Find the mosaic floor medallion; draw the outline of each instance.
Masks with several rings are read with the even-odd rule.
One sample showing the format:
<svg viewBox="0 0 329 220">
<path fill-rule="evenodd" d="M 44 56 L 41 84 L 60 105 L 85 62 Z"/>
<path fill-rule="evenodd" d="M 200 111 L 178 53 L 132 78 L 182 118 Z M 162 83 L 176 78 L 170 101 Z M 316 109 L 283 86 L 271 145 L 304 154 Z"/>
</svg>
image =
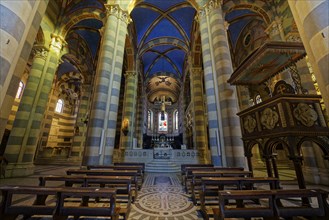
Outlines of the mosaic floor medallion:
<svg viewBox="0 0 329 220">
<path fill-rule="evenodd" d="M 182 191 L 182 187 L 179 182 L 176 176 L 171 174 L 164 174 L 160 175 L 148 175 L 141 190 L 135 203 L 132 207 L 133 208 L 129 216 L 129 219 L 134 220 L 194 220 L 203 219 L 198 216 L 197 209 L 190 200 L 189 196 Z"/>
</svg>

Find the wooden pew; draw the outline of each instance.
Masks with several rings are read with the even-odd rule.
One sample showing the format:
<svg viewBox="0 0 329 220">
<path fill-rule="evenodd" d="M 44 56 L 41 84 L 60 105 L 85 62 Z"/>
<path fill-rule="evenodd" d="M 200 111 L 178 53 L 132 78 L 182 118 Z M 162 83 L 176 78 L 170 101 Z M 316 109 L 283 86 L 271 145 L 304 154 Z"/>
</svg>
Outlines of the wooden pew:
<svg viewBox="0 0 329 220">
<path fill-rule="evenodd" d="M 137 198 L 138 190 L 142 187 L 139 185 L 138 178 L 138 171 L 136 170 L 109 170 L 107 169 L 103 170 L 99 169 L 93 170 L 71 169 L 70 169 L 66 171 L 67 175 L 79 175 L 98 176 L 128 176 L 132 177 L 132 187 L 134 191 L 135 189 L 135 195 Z"/>
<path fill-rule="evenodd" d="M 35 215 L 44 215 L 51 216 L 55 220 L 67 219 L 67 215 L 82 216 L 104 216 L 111 217 L 111 219 L 117 219 L 117 215 L 115 207 L 116 199 L 116 189 L 87 188 L 57 187 L 27 186 L 2 186 L 0 189 L 2 196 L 0 215 L 0 219 L 9 220 L 14 220 L 20 215 L 24 215 L 24 220 Z M 80 199 L 78 200 L 83 203 L 83 198 L 87 197 L 90 198 L 102 197 L 107 199 L 107 206 L 102 205 L 98 207 L 92 207 L 80 206 L 81 203 L 78 203 L 78 206 L 64 206 L 64 202 L 68 204 L 69 200 L 63 200 L 69 196 L 73 196 Z M 35 198 L 34 202 L 17 203 L 18 198 L 21 198 L 22 195 L 34 196 Z M 86 199 L 82 205 L 90 204 Z M 96 204 L 96 199 L 91 203 Z M 50 200 L 46 200 L 47 197 Z"/>
<path fill-rule="evenodd" d="M 296 217 L 307 217 L 313 219 L 325 220 L 329 218 L 329 206 L 326 200 L 329 192 L 323 190 L 301 189 L 295 190 L 243 190 L 223 191 L 219 191 L 219 208 L 214 208 L 213 211 L 215 220 L 222 220 L 225 218 L 241 218 L 262 217 L 265 219 L 278 219 Z M 262 205 L 257 205 L 253 204 L 249 205 L 245 203 L 233 206 L 228 202 L 231 200 L 236 200 L 249 201 L 253 199 L 262 200 Z M 308 200 L 315 199 L 318 206 L 314 207 L 302 203 L 302 198 L 307 198 Z M 289 202 L 283 202 L 282 200 L 290 200 L 298 198 L 300 202 L 299 206 L 295 204 L 289 206 Z"/>
<path fill-rule="evenodd" d="M 186 172 L 186 167 L 214 167 L 214 165 L 212 164 L 181 164 L 181 172 L 182 180 L 182 184 L 184 184 L 184 178 L 183 178 Z"/>
<path fill-rule="evenodd" d="M 329 219 L 329 206 L 326 200 L 327 200 L 329 192 L 323 190 L 315 189 L 297 189 L 295 190 L 277 190 L 274 197 L 274 204 L 277 215 L 284 218 L 288 218 L 298 216 L 308 217 L 314 219 Z M 298 203 L 290 204 L 283 201 L 290 200 L 299 201 Z M 313 205 L 309 204 L 311 203 L 306 204 L 303 202 L 303 198 L 306 198 L 307 201 L 312 201 Z"/>
<path fill-rule="evenodd" d="M 216 220 L 223 220 L 226 218 L 242 218 L 263 217 L 263 219 L 274 219 L 275 213 L 273 196 L 275 192 L 268 190 L 267 191 L 261 190 L 234 190 L 230 191 L 219 191 L 219 208 L 213 208 L 214 218 Z M 244 203 L 251 200 L 262 200 L 262 204 L 254 204 L 250 205 Z M 236 200 L 242 201 L 242 205 L 240 204 L 233 204 L 229 202 L 231 200 L 238 201 Z M 209 219 L 208 217 L 204 219 Z"/>
<path fill-rule="evenodd" d="M 242 167 L 220 167 L 200 168 L 191 168 L 187 167 L 186 169 L 185 180 L 185 191 L 188 193 L 190 193 L 189 189 L 190 189 L 192 184 L 193 178 L 193 173 L 195 174 L 199 172 L 204 174 L 209 173 L 211 176 L 211 173 L 215 173 L 216 172 L 221 173 L 221 176 L 252 176 L 252 172 L 250 171 L 244 171 Z"/>
<path fill-rule="evenodd" d="M 39 177 L 39 186 L 46 186 L 51 183 L 56 182 L 56 184 L 61 183 L 67 187 L 71 187 L 75 184 L 78 184 L 80 186 L 87 187 L 116 188 L 116 202 L 120 208 L 118 212 L 121 217 L 122 215 L 124 219 L 127 219 L 131 209 L 131 203 L 133 203 L 135 199 L 136 195 L 133 195 L 133 190 L 131 189 L 132 177 L 128 176 L 90 176 L 70 175 L 65 176 L 45 176 Z"/>
<path fill-rule="evenodd" d="M 138 178 L 140 182 L 139 187 L 144 181 L 144 170 L 142 165 L 134 165 L 136 166 L 130 165 L 91 165 L 86 167 L 88 168 L 86 169 L 90 170 L 101 169 L 106 170 L 104 169 L 119 170 L 137 170 L 138 172 Z"/>
<path fill-rule="evenodd" d="M 68 216 L 73 216 L 76 218 L 82 216 L 100 216 L 109 217 L 114 220 L 118 219 L 118 210 L 116 206 L 116 190 L 112 188 L 89 188 L 86 187 L 82 188 L 72 188 L 57 192 L 57 203 L 56 210 L 53 217 L 54 220 L 63 220 L 68 218 Z M 87 197 L 89 198 L 89 202 L 85 202 L 81 205 L 74 205 L 66 198 L 73 198 L 71 197 L 78 198 L 82 200 Z M 94 198 L 91 202 L 90 198 Z"/>
<path fill-rule="evenodd" d="M 181 167 L 181 173 L 182 181 L 181 179 L 182 185 L 186 187 L 187 170 L 188 169 L 192 169 L 194 168 L 195 170 L 200 169 L 206 169 L 214 167 L 214 165 L 212 164 L 182 164 Z"/>
<path fill-rule="evenodd" d="M 145 172 L 145 163 L 135 162 L 115 162 L 117 163 L 113 163 L 116 167 L 117 165 L 120 166 L 140 166 L 142 167 L 143 175 Z"/>
<path fill-rule="evenodd" d="M 209 215 L 212 215 L 212 208 L 218 205 L 218 191 L 227 189 L 228 186 L 236 190 L 243 190 L 241 189 L 247 190 L 254 189 L 255 184 L 259 183 L 266 184 L 271 188 L 278 189 L 279 187 L 279 179 L 271 177 L 201 177 L 201 188 L 199 192 L 200 208 L 201 213 L 205 219 L 209 218 Z M 197 195 L 194 195 L 195 203 L 197 203 Z M 255 201 L 256 203 L 260 201 Z"/>
</svg>

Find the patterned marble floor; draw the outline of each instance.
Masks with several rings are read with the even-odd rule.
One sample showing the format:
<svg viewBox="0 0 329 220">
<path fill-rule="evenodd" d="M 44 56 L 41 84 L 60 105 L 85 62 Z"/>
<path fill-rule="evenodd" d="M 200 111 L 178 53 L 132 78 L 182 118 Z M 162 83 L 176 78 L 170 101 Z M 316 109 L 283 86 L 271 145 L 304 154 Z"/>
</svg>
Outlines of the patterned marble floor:
<svg viewBox="0 0 329 220">
<path fill-rule="evenodd" d="M 139 194 L 135 203 L 132 207 L 132 211 L 131 211 L 129 216 L 129 220 L 196 220 L 203 219 L 191 201 L 189 196 L 182 190 L 182 186 L 180 182 L 179 178 L 176 174 L 164 173 L 151 173 L 147 174 L 142 188 Z"/>
</svg>

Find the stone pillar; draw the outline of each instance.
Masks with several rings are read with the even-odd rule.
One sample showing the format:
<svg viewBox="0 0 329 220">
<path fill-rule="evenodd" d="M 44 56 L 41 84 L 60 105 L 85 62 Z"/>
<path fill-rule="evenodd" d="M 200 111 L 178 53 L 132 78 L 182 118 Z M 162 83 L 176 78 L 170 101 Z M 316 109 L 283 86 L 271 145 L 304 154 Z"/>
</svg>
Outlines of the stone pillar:
<svg viewBox="0 0 329 220">
<path fill-rule="evenodd" d="M 238 109 L 238 104 L 236 91 L 235 87 L 228 84 L 227 81 L 233 72 L 231 57 L 221 5 L 221 0 L 211 0 L 199 14 L 200 24 L 200 29 L 202 44 L 204 71 L 204 75 L 207 99 L 209 130 L 209 138 L 212 156 L 212 162 L 216 165 L 238 166 L 245 167 L 245 162 L 244 151 L 241 136 L 240 122 L 237 115 Z"/>
<path fill-rule="evenodd" d="M 329 2 L 326 0 L 308 1 L 288 0 L 289 5 L 298 29 L 300 35 L 308 56 L 310 62 L 312 66 L 326 107 L 327 115 L 329 115 L 329 77 L 328 70 L 329 48 L 328 19 L 329 21 L 328 12 Z"/>
<path fill-rule="evenodd" d="M 37 1 L 22 0 L 18 2 L 12 1 L 0 1 L 0 18 L 1 22 L 0 29 L 0 37 L 1 41 L 0 54 L 0 64 L 1 62 L 0 71 L 0 141 L 2 139 L 8 120 L 15 98 L 19 83 L 22 78 L 28 60 L 42 19 L 46 10 L 49 0 Z"/>
<path fill-rule="evenodd" d="M 200 154 L 199 163 L 207 163 L 205 164 L 211 163 L 208 152 L 208 147 L 207 134 L 205 120 L 207 120 L 205 117 L 204 99 L 203 94 L 203 89 L 202 76 L 203 72 L 201 68 L 190 68 L 190 74 L 191 94 L 193 106 L 193 110 L 192 111 L 194 120 L 193 121 L 193 126 L 194 132 L 193 139 L 194 145 Z"/>
<path fill-rule="evenodd" d="M 53 34 L 52 37 L 52 41 L 48 52 L 43 48 L 39 48 L 35 49 L 35 55 L 28 80 L 19 106 L 11 133 L 8 142 L 5 153 L 5 157 L 9 160 L 8 173 L 9 176 L 23 176 L 32 174 L 34 171 L 33 167 L 33 162 L 40 134 L 42 122 L 46 108 L 52 84 L 58 65 L 61 51 L 64 40 L 61 36 Z"/>
<path fill-rule="evenodd" d="M 137 86 L 137 75 L 135 71 L 127 71 L 125 74 L 125 88 L 124 97 L 122 122 L 120 139 L 120 148 L 123 152 L 126 149 L 132 149 L 133 147 L 133 143 L 135 123 L 136 108 Z"/>
<path fill-rule="evenodd" d="M 119 101 L 120 89 L 125 42 L 127 30 L 127 25 L 130 20 L 128 13 L 120 8 L 119 5 L 105 5 L 107 9 L 107 19 L 100 49 L 98 64 L 94 86 L 95 88 L 93 96 L 90 118 L 88 125 L 88 131 L 85 151 L 84 152 L 83 165 L 103 165 L 112 163 L 116 129 L 118 105 Z"/>
</svg>

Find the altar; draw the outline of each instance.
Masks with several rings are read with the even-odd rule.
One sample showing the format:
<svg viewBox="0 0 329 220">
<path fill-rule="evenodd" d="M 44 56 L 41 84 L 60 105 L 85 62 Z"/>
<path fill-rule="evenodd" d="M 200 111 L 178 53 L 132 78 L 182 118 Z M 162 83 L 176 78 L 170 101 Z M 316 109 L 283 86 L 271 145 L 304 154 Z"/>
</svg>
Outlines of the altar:
<svg viewBox="0 0 329 220">
<path fill-rule="evenodd" d="M 172 153 L 172 149 L 170 148 L 154 148 L 153 151 L 153 158 L 156 159 L 171 159 Z"/>
</svg>

